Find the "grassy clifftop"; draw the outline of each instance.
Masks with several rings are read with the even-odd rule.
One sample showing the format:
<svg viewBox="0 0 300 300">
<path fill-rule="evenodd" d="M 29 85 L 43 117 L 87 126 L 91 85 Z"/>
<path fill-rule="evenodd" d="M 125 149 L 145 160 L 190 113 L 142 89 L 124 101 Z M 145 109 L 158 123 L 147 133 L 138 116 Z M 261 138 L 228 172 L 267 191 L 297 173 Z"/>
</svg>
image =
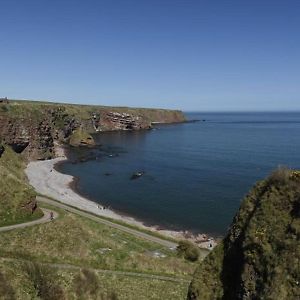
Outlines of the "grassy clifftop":
<svg viewBox="0 0 300 300">
<path fill-rule="evenodd" d="M 151 128 L 153 122 L 168 123 L 174 123 L 186 121 L 182 112 L 173 110 L 137 108 L 117 107 L 66 104 L 42 102 L 8 100 L 0 103 L 0 137 L 16 151 L 31 159 L 46 159 L 55 156 L 54 149 L 54 144 L 55 140 L 62 141 L 68 143 L 71 141 L 74 145 L 91 144 L 92 140 L 90 134 L 103 131 L 126 130 L 141 130 Z M 84 136 L 83 143 L 80 142 Z M 80 129 L 80 137 L 78 135 Z"/>
<path fill-rule="evenodd" d="M 299 172 L 294 172 L 284 169 L 280 169 L 272 174 L 269 178 L 257 184 L 245 198 L 238 213 L 234 219 L 228 234 L 224 240 L 205 260 L 196 271 L 189 289 L 188 299 L 282 299 L 300 299 L 300 179 Z"/>
<path fill-rule="evenodd" d="M 87 105 L 73 104 L 49 102 L 20 100 L 8 100 L 8 102 L 0 105 L 0 113 L 6 113 L 12 116 L 24 117 L 29 116 L 38 119 L 44 111 L 51 109 L 55 110 L 59 109 L 66 114 L 77 117 L 82 120 L 90 120 L 93 113 L 100 113 L 115 112 L 141 116 L 150 122 L 160 122 L 165 123 L 182 122 L 186 120 L 184 114 L 180 110 L 145 108 L 121 107 L 97 105 Z"/>
<path fill-rule="evenodd" d="M 25 166 L 21 158 L 7 146 L 3 146 L 4 151 L 0 158 L 0 226 L 3 226 L 17 223 L 21 223 L 41 217 L 42 213 L 39 209 L 35 209 L 36 202 L 35 201 L 35 192 L 26 182 L 24 172 L 24 168 Z"/>
</svg>

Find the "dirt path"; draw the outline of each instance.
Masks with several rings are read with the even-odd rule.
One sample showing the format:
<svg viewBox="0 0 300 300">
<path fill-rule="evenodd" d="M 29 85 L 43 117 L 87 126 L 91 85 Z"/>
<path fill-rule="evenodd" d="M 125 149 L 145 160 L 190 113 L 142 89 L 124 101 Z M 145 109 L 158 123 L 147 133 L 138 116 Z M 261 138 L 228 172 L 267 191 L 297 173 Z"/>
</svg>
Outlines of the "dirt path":
<svg viewBox="0 0 300 300">
<path fill-rule="evenodd" d="M 188 282 L 192 281 L 188 278 L 173 277 L 169 276 L 152 274 L 143 273 L 126 271 L 110 270 L 85 267 L 69 264 L 49 263 L 37 262 L 38 264 L 49 267 L 70 270 L 80 270 L 85 269 L 96 272 L 102 274 L 114 275 L 123 276 L 128 276 L 148 279 L 157 280 L 186 283 L 190 283 Z M 27 263 L 33 263 L 32 261 L 24 259 L 20 259 L 1 257 L 0 260 L 5 261 L 15 261 Z"/>
<path fill-rule="evenodd" d="M 3 232 L 12 230 L 20 228 L 23 228 L 40 224 L 46 223 L 51 221 L 50 214 L 51 211 L 49 209 L 41 208 L 44 214 L 42 218 L 32 221 L 29 222 L 12 225 L 0 227 L 0 232 Z M 55 220 L 58 216 L 58 212 L 57 214 L 54 210 L 53 213 L 53 217 Z"/>
</svg>

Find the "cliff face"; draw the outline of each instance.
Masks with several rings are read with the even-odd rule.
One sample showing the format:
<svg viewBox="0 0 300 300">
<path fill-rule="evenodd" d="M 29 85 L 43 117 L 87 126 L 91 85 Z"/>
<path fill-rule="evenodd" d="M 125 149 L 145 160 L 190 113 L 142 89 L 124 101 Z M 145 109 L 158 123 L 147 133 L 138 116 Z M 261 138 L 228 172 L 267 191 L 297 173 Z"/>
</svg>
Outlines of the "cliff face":
<svg viewBox="0 0 300 300">
<path fill-rule="evenodd" d="M 22 118 L 5 116 L 0 115 L 0 135 L 5 142 L 7 144 L 11 146 L 16 153 L 21 153 L 26 149 L 25 153 L 27 157 L 39 158 L 46 158 L 52 156 L 53 146 L 53 141 L 52 128 L 50 120 L 45 119 L 37 120 L 33 120 L 21 117 Z"/>
<path fill-rule="evenodd" d="M 15 151 L 30 159 L 46 159 L 54 156 L 54 141 L 57 140 L 66 142 L 73 141 L 73 145 L 86 145 L 93 144 L 91 133 L 103 131 L 124 130 L 138 130 L 151 128 L 152 122 L 172 123 L 185 121 L 184 115 L 179 111 L 147 109 L 139 109 L 120 107 L 121 108 L 98 106 L 74 105 L 36 102 L 7 100 L 0 103 L 0 136 L 6 144 L 10 145 Z M 80 141 L 78 141 L 78 132 L 80 132 Z"/>
<path fill-rule="evenodd" d="M 235 218 L 226 237 L 221 244 L 217 246 L 198 268 L 190 285 L 187 299 L 266 299 L 300 299 L 300 173 L 282 169 L 271 175 L 268 179 L 257 184 L 245 198 L 238 213 Z"/>
</svg>

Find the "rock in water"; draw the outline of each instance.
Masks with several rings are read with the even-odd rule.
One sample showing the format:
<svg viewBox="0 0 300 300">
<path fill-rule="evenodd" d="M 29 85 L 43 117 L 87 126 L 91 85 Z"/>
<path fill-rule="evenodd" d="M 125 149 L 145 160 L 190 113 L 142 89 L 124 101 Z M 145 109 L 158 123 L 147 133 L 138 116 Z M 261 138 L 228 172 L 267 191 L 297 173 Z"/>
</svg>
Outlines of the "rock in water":
<svg viewBox="0 0 300 300">
<path fill-rule="evenodd" d="M 133 180 L 139 178 L 145 174 L 145 172 L 143 171 L 139 171 L 141 172 L 136 172 L 133 174 L 132 175 L 130 179 Z"/>
<path fill-rule="evenodd" d="M 299 173 L 284 169 L 279 169 L 268 178 L 258 183 L 245 198 L 225 238 L 207 257 L 198 268 L 190 285 L 187 299 L 192 300 L 199 299 L 203 300 L 208 299 L 278 299 L 283 300 L 300 299 L 300 182 Z"/>
</svg>

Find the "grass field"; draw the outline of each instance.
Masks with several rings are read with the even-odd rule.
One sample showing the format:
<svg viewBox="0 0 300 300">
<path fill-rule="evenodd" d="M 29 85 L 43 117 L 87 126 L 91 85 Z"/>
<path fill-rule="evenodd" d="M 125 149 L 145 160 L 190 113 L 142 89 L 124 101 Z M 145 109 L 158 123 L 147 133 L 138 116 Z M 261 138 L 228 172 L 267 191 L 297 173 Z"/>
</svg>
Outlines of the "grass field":
<svg viewBox="0 0 300 300">
<path fill-rule="evenodd" d="M 96 271 L 85 269 L 62 269 L 54 267 L 45 266 L 37 263 L 31 263 L 19 261 L 9 261 L 1 260 L 0 267 L 0 293 L 3 299 L 20 299 L 24 300 L 41 299 L 49 300 L 66 299 L 88 299 L 111 300 L 143 300 L 170 299 L 179 300 L 184 299 L 187 292 L 188 283 L 177 283 L 153 279 L 137 278 L 128 276 L 116 275 L 104 275 Z"/>
<path fill-rule="evenodd" d="M 35 299 L 39 293 L 38 289 L 42 282 L 35 284 L 36 276 L 42 277 L 39 281 L 46 281 L 66 299 L 183 299 L 187 292 L 188 283 L 197 264 L 188 262 L 177 256 L 176 252 L 156 244 L 143 240 L 109 227 L 70 213 L 54 208 L 59 214 L 59 218 L 52 222 L 0 234 L 0 257 L 2 261 L 0 269 L 0 275 L 10 287 L 4 288 L 13 291 L 14 297 L 18 295 L 19 299 Z M 187 280 L 184 282 L 170 282 L 162 280 L 110 274 L 101 274 L 94 269 L 132 272 L 144 274 L 154 274 Z M 56 264 L 73 265 L 74 269 L 61 268 Z M 159 251 L 164 257 L 157 258 L 153 256 L 154 251 Z M 78 284 L 85 286 L 84 290 L 78 289 Z M 55 210 L 50 205 L 42 205 L 48 208 Z M 40 298 L 43 299 L 59 299 L 55 298 Z"/>
<path fill-rule="evenodd" d="M 109 227 L 70 213 L 54 208 L 59 214 L 59 218 L 54 222 L 1 234 L 0 239 L 0 252 L 1 256 L 10 257 L 19 257 L 41 262 L 64 263 L 94 268 L 100 268 L 114 270 L 136 271 L 155 274 L 166 274 L 174 276 L 188 276 L 192 274 L 195 265 L 177 257 L 175 252 L 161 246 L 133 236 Z M 154 258 L 153 251 L 158 251 L 167 257 L 159 258 Z M 32 242 L 28 244 L 28 239 Z"/>
</svg>

